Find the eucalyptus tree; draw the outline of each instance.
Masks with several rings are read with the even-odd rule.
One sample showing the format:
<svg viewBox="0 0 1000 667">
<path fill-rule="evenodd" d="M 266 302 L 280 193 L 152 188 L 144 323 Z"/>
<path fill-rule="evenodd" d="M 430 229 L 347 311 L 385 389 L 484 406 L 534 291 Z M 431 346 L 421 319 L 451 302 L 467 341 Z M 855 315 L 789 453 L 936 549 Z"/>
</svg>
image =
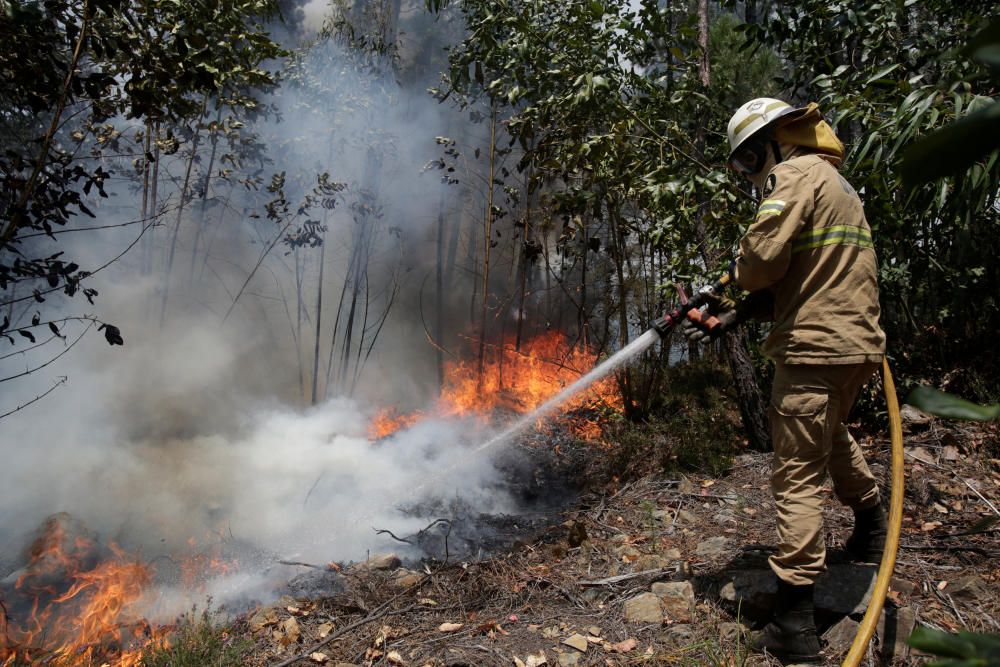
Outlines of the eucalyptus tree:
<svg viewBox="0 0 1000 667">
<path fill-rule="evenodd" d="M 704 79 L 705 52 L 695 15 L 682 3 L 571 0 L 557 4 L 514 0 L 466 0 L 457 4 L 469 27 L 468 37 L 451 51 L 450 89 L 465 92 L 477 90 L 511 109 L 505 130 L 523 151 L 520 167 L 531 174 L 528 191 L 540 191 L 547 213 L 563 221 L 560 248 L 579 285 L 570 292 L 586 326 L 598 325 L 598 343 L 622 347 L 669 303 L 674 279 L 703 279 L 721 266 L 740 229 L 724 224 L 744 206 L 741 193 L 724 171 L 724 142 L 716 130 L 728 116 L 728 81 L 709 88 Z M 619 378 L 628 412 L 638 418 L 656 403 L 664 358 L 638 369 L 624 371 Z M 759 425 L 763 422 L 759 404 L 744 411 Z M 754 428 L 755 445 L 764 446 L 767 435 Z"/>
<path fill-rule="evenodd" d="M 51 295 L 84 296 L 92 303 L 98 292 L 86 280 L 132 248 L 165 211 L 149 200 L 156 189 L 160 160 L 177 152 L 190 134 L 185 128 L 199 121 L 209 104 L 251 112 L 258 107 L 257 92 L 272 88 L 277 81 L 266 64 L 284 53 L 270 38 L 265 24 L 275 11 L 271 0 L 239 0 L 227 3 L 201 2 L 93 0 L 44 2 L 11 0 L 0 4 L 0 143 L 0 300 L 5 312 L 0 331 L 11 343 L 34 344 L 34 332 L 48 326 L 55 338 L 62 338 L 61 323 L 78 320 L 98 322 L 92 315 L 53 319 L 47 316 Z M 99 267 L 84 267 L 58 250 L 62 233 L 136 224 L 136 240 Z M 138 219 L 124 224 L 108 215 L 109 180 L 118 169 L 141 182 L 143 204 Z M 109 344 L 122 344 L 123 338 L 117 327 L 98 321 Z M 96 219 L 98 224 L 79 225 L 80 215 Z"/>
</svg>

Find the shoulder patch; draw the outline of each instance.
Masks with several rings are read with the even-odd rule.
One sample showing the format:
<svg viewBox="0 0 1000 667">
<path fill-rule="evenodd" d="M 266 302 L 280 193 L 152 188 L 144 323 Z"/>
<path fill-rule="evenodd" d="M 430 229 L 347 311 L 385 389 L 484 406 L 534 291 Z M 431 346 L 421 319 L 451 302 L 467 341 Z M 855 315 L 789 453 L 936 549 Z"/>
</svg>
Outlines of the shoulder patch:
<svg viewBox="0 0 1000 667">
<path fill-rule="evenodd" d="M 762 196 L 765 198 L 769 196 L 774 190 L 776 186 L 776 176 L 772 171 L 768 176 L 763 187 L 762 192 Z"/>
</svg>

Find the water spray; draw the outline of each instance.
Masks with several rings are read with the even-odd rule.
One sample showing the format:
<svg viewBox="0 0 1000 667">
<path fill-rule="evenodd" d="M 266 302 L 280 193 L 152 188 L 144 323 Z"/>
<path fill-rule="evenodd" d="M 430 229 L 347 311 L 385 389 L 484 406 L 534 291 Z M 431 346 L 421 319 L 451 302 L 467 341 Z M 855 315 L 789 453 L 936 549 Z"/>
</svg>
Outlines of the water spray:
<svg viewBox="0 0 1000 667">
<path fill-rule="evenodd" d="M 668 335 L 672 329 L 687 319 L 699 324 L 710 332 L 722 324 L 717 318 L 700 309 L 716 296 L 721 294 L 732 279 L 731 273 L 727 272 L 714 283 L 700 288 L 689 298 L 679 285 L 680 305 L 652 323 L 650 328 L 630 343 L 531 412 L 524 415 L 497 435 L 469 451 L 472 458 L 511 439 L 554 411 L 571 398 L 641 354 L 658 341 Z M 410 497 L 416 497 L 436 481 L 460 468 L 463 463 L 457 463 L 414 489 Z"/>
</svg>

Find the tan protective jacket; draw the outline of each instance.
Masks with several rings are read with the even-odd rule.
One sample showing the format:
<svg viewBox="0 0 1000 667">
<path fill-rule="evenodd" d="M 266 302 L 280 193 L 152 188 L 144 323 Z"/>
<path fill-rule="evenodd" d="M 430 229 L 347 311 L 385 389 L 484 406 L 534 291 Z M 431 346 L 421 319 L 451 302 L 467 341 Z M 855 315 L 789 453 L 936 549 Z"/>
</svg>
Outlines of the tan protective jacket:
<svg viewBox="0 0 1000 667">
<path fill-rule="evenodd" d="M 789 158 L 775 166 L 769 173 L 755 221 L 741 240 L 734 275 L 740 287 L 750 292 L 767 289 L 774 297 L 774 326 L 764 345 L 763 352 L 776 361 L 791 364 L 849 364 L 881 361 L 885 351 L 885 336 L 879 325 L 880 312 L 877 279 L 877 264 L 870 231 L 859 196 L 832 164 L 816 153 Z"/>
</svg>

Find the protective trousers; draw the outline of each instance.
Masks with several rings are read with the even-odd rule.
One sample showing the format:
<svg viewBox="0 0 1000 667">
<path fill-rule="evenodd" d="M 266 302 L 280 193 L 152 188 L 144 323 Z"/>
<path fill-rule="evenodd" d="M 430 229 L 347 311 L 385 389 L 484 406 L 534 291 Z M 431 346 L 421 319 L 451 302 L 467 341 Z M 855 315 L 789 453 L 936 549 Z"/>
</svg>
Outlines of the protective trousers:
<svg viewBox="0 0 1000 667">
<path fill-rule="evenodd" d="M 829 472 L 837 498 L 852 509 L 870 508 L 880 501 L 878 486 L 857 443 L 849 433 L 844 423 L 859 391 L 879 365 L 874 363 L 834 365 L 779 364 L 776 365 L 770 408 L 770 427 L 774 449 L 772 489 L 776 503 L 777 525 L 780 543 L 778 553 L 769 559 L 771 567 L 782 580 L 794 585 L 811 584 L 825 569 L 825 546 L 822 509 L 823 496 L 822 487 Z"/>
</svg>

